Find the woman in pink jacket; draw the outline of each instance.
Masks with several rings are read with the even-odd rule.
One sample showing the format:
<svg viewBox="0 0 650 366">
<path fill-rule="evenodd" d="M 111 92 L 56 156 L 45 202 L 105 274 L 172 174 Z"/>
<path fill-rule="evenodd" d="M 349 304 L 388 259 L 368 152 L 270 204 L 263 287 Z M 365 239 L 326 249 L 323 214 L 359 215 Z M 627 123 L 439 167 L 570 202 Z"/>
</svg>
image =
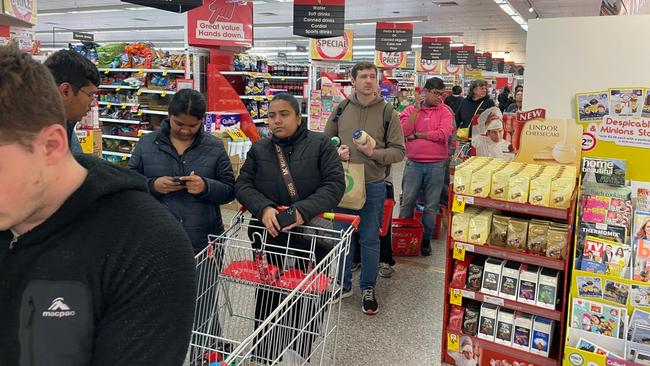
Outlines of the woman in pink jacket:
<svg viewBox="0 0 650 366">
<path fill-rule="evenodd" d="M 407 159 L 402 182 L 402 197 L 400 205 L 400 218 L 412 218 L 416 202 L 420 196 L 420 192 L 424 193 L 425 209 L 422 220 L 424 227 L 424 231 L 421 254 L 425 256 L 431 255 L 430 240 L 435 229 L 435 217 L 447 172 L 445 168 L 445 162 L 448 157 L 448 141 L 454 129 L 454 115 L 443 102 L 442 97 L 445 91 L 445 86 L 442 80 L 434 77 L 427 80 L 422 95 L 417 95 L 415 105 L 409 107 L 402 112 L 400 118 L 403 131 L 406 138 L 406 153 Z"/>
</svg>

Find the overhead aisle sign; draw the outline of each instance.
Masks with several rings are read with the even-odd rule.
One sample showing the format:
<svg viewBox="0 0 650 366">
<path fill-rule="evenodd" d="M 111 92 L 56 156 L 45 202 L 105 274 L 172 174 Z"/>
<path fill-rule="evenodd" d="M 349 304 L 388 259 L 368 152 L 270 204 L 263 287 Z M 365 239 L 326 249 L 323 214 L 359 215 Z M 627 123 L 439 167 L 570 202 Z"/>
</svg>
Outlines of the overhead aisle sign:
<svg viewBox="0 0 650 366">
<path fill-rule="evenodd" d="M 450 64 L 459 66 L 466 65 L 471 66 L 473 62 L 474 58 L 475 46 L 461 46 L 463 47 L 452 48 L 451 51 Z"/>
<path fill-rule="evenodd" d="M 494 58 L 493 61 L 493 65 L 492 70 L 493 72 L 504 73 L 505 65 L 505 60 L 502 58 Z"/>
<path fill-rule="evenodd" d="M 346 30 L 343 36 L 339 37 L 316 39 L 311 39 L 310 59 L 315 60 L 350 61 L 353 59 L 353 30 Z"/>
<path fill-rule="evenodd" d="M 325 38 L 340 37 L 344 35 L 345 17 L 345 0 L 294 0 L 294 9 L 293 34 L 299 36 L 311 38 Z"/>
<path fill-rule="evenodd" d="M 398 52 L 411 51 L 413 35 L 413 23 L 402 23 L 380 22 L 376 22 L 376 31 L 375 48 L 377 51 L 392 52 Z"/>
<path fill-rule="evenodd" d="M 253 47 L 253 7 L 251 2 L 234 2 L 231 0 L 206 0 L 203 6 L 192 10 L 188 14 L 188 41 L 191 46 L 208 47 L 228 46 L 231 47 Z"/>
<path fill-rule="evenodd" d="M 451 55 L 451 38 L 444 38 L 422 37 L 422 49 L 421 53 L 422 59 L 427 60 L 449 60 Z"/>
<path fill-rule="evenodd" d="M 475 59 L 475 65 L 472 65 L 476 68 L 487 71 L 491 71 L 492 69 L 492 58 L 491 53 L 477 53 Z"/>
<path fill-rule="evenodd" d="M 377 67 L 386 69 L 401 68 L 406 68 L 407 64 L 407 52 L 390 52 L 376 51 L 375 63 Z"/>
</svg>

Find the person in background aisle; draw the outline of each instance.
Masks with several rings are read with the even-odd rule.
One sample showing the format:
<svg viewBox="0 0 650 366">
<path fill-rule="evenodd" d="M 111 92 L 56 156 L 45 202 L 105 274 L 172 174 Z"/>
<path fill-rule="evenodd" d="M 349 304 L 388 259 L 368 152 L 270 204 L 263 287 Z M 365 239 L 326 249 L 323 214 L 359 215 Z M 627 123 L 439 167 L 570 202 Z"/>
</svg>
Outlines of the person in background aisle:
<svg viewBox="0 0 650 366">
<path fill-rule="evenodd" d="M 269 234 L 266 240 L 266 251 L 285 253 L 287 246 L 295 250 L 293 256 L 308 258 L 308 253 L 311 249 L 311 242 L 295 235 L 289 240 L 287 232 L 299 225 L 307 224 L 320 213 L 332 211 L 338 204 L 343 196 L 345 188 L 345 177 L 336 149 L 324 135 L 310 131 L 302 121 L 299 103 L 294 96 L 287 94 L 277 94 L 269 105 L 269 125 L 273 134 L 270 139 L 264 139 L 253 144 L 242 167 L 235 186 L 237 199 L 245 207 L 263 224 Z M 276 308 L 283 298 L 278 292 L 259 289 L 256 293 L 256 308 L 255 312 L 256 326 Z M 278 357 L 277 352 L 287 345 L 278 348 L 273 342 L 263 341 L 256 351 L 255 355 L 273 359 Z M 292 207 L 295 216 L 293 224 L 283 228 L 278 222 L 279 206 Z M 298 341 L 293 345 L 303 358 L 309 358 L 313 336 L 307 336 L 306 342 Z M 253 241 L 253 246 L 259 250 L 262 246 L 261 230 L 250 226 L 248 234 Z M 267 260 L 274 265 L 284 269 L 283 256 L 268 254 Z M 314 254 L 317 261 L 323 260 L 330 249 L 317 245 Z M 283 176 L 279 153 L 285 162 L 289 174 Z M 288 186 L 292 180 L 295 187 L 296 196 L 290 195 Z M 307 261 L 295 265 L 304 271 L 308 271 Z M 277 333 L 275 337 L 266 337 L 273 340 L 287 338 L 286 331 L 283 336 Z M 302 306 L 296 313 L 309 312 L 309 306 Z M 308 324 L 298 322 L 290 326 L 298 329 Z M 320 324 L 319 320 L 311 323 L 310 327 Z M 316 314 L 308 314 L 310 318 Z"/>
<path fill-rule="evenodd" d="M 181 365 L 186 355 L 192 327 L 196 288 L 194 259 L 189 239 L 173 217 L 147 193 L 146 180 L 140 175 L 89 156 L 73 156 L 69 150 L 64 108 L 54 80 L 44 65 L 14 47 L 0 47 L 0 153 L 3 158 L 0 162 L 0 264 L 0 325 L 0 366 L 30 365 L 39 366 L 104 365 L 122 366 Z"/>
<path fill-rule="evenodd" d="M 171 211 L 187 232 L 196 254 L 208 245 L 208 235 L 220 235 L 224 230 L 221 213 L 219 205 L 231 202 L 234 198 L 234 187 L 235 181 L 230 160 L 221 140 L 203 131 L 203 120 L 206 110 L 206 102 L 202 94 L 194 90 L 186 89 L 175 94 L 168 107 L 169 119 L 161 123 L 161 129 L 143 136 L 136 146 L 129 162 L 129 167 L 147 177 L 150 193 Z"/>
<path fill-rule="evenodd" d="M 504 112 L 511 102 L 510 99 L 510 91 L 509 87 L 505 86 L 502 90 L 498 97 L 499 109 L 503 112 Z"/>
<path fill-rule="evenodd" d="M 330 137 L 338 136 L 342 142 L 338 152 L 341 160 L 364 164 L 366 197 L 365 205 L 358 211 L 340 208 L 336 211 L 361 216 L 361 223 L 359 229 L 359 242 L 361 253 L 361 270 L 360 287 L 362 291 L 362 311 L 371 316 L 379 312 L 375 291 L 380 255 L 380 242 L 379 233 L 386 192 L 385 179 L 387 175 L 387 168 L 392 164 L 402 161 L 404 157 L 404 137 L 400 127 L 398 114 L 394 111 L 387 127 L 384 129 L 384 114 L 387 103 L 376 92 L 378 84 L 376 66 L 369 62 L 359 62 L 351 69 L 351 79 L 356 92 L 349 97 L 347 105 L 341 112 L 332 114 L 325 128 L 325 134 Z M 352 296 L 352 266 L 354 251 L 350 250 L 347 256 L 343 278 L 341 298 Z M 353 141 L 353 133 L 358 130 L 363 130 L 377 142 L 374 149 L 371 144 L 362 145 Z M 338 222 L 338 229 L 343 229 Z M 334 120 L 338 114 L 338 121 Z"/>
<path fill-rule="evenodd" d="M 480 115 L 485 110 L 494 106 L 494 101 L 487 95 L 487 82 L 483 80 L 474 80 L 470 85 L 470 91 L 468 97 L 464 99 L 456 115 L 456 128 L 469 128 L 471 126 L 472 120 L 475 115 Z M 470 138 L 471 136 L 471 127 L 469 133 Z"/>
<path fill-rule="evenodd" d="M 63 102 L 67 121 L 66 128 L 68 134 L 70 149 L 74 155 L 83 154 L 82 149 L 74 130 L 75 126 L 88 112 L 95 103 L 95 97 L 100 81 L 100 75 L 95 65 L 90 61 L 77 52 L 70 50 L 60 50 L 50 56 L 44 63 L 53 75 Z"/>
<path fill-rule="evenodd" d="M 522 90 L 516 91 L 514 103 L 510 104 L 506 109 L 505 113 L 516 113 L 521 111 L 522 109 L 523 97 L 523 88 Z"/>
<path fill-rule="evenodd" d="M 452 89 L 452 95 L 451 95 L 446 98 L 445 99 L 444 103 L 449 106 L 454 114 L 458 112 L 462 103 L 465 98 L 461 95 L 463 91 L 461 86 L 455 85 Z"/>
<path fill-rule="evenodd" d="M 422 218 L 424 229 L 421 250 L 421 254 L 425 256 L 431 255 L 430 241 L 435 229 L 435 220 L 446 174 L 445 168 L 448 155 L 448 141 L 454 130 L 454 116 L 441 99 L 445 89 L 444 81 L 436 77 L 426 80 L 423 92 L 424 100 L 421 95 L 416 95 L 416 104 L 407 108 L 400 115 L 402 129 L 406 140 L 406 154 L 407 158 L 402 183 L 402 199 L 400 203 L 400 218 L 412 218 L 420 191 L 424 193 L 425 210 Z"/>
</svg>

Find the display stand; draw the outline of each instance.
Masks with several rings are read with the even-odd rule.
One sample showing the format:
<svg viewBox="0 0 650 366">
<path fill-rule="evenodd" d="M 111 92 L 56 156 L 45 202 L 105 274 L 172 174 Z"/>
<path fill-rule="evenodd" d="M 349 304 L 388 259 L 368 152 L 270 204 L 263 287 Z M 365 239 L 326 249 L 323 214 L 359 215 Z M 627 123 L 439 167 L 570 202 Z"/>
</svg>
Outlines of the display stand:
<svg viewBox="0 0 650 366">
<path fill-rule="evenodd" d="M 564 259 L 554 259 L 531 253 L 516 251 L 486 244 L 480 245 L 453 240 L 451 225 L 453 214 L 450 209 L 448 216 L 448 229 L 446 249 L 446 268 L 441 360 L 452 365 L 457 364 L 455 358 L 462 357 L 461 349 L 470 351 L 467 347 L 471 344 L 471 353 L 477 365 L 491 365 L 495 362 L 505 360 L 512 364 L 516 361 L 526 365 L 537 365 L 541 366 L 560 365 L 562 361 L 562 348 L 565 326 L 568 282 L 570 278 L 568 274 L 570 263 L 568 254 Z M 467 253 L 533 265 L 555 270 L 559 272 L 559 282 L 557 290 L 558 303 L 555 309 L 551 309 L 469 289 L 465 287 L 455 287 L 451 285 L 455 262 L 464 260 Z M 507 309 L 549 319 L 554 321 L 552 346 L 548 357 L 492 341 L 449 329 L 449 322 L 452 305 L 464 306 L 468 301 L 475 301 L 486 304 L 491 304 Z M 573 228 L 576 192 L 574 192 L 569 209 L 558 209 L 470 196 L 456 195 L 451 186 L 449 202 L 453 202 L 456 212 L 464 211 L 465 207 L 474 206 L 499 210 L 505 214 L 518 214 L 528 218 L 550 219 L 569 224 L 569 233 L 567 247 L 570 254 L 573 240 Z M 531 343 L 533 337 L 531 330 Z"/>
</svg>

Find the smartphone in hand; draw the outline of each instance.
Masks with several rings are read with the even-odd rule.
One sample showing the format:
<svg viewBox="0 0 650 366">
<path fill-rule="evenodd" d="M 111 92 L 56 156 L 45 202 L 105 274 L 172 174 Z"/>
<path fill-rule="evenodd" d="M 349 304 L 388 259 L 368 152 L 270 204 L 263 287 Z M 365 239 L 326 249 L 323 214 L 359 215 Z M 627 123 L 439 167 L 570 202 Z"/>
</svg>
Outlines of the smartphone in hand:
<svg viewBox="0 0 650 366">
<path fill-rule="evenodd" d="M 173 181 L 178 183 L 184 186 L 185 186 L 187 182 L 185 180 L 181 180 L 179 176 L 175 176 L 177 177 L 173 177 Z"/>
</svg>

